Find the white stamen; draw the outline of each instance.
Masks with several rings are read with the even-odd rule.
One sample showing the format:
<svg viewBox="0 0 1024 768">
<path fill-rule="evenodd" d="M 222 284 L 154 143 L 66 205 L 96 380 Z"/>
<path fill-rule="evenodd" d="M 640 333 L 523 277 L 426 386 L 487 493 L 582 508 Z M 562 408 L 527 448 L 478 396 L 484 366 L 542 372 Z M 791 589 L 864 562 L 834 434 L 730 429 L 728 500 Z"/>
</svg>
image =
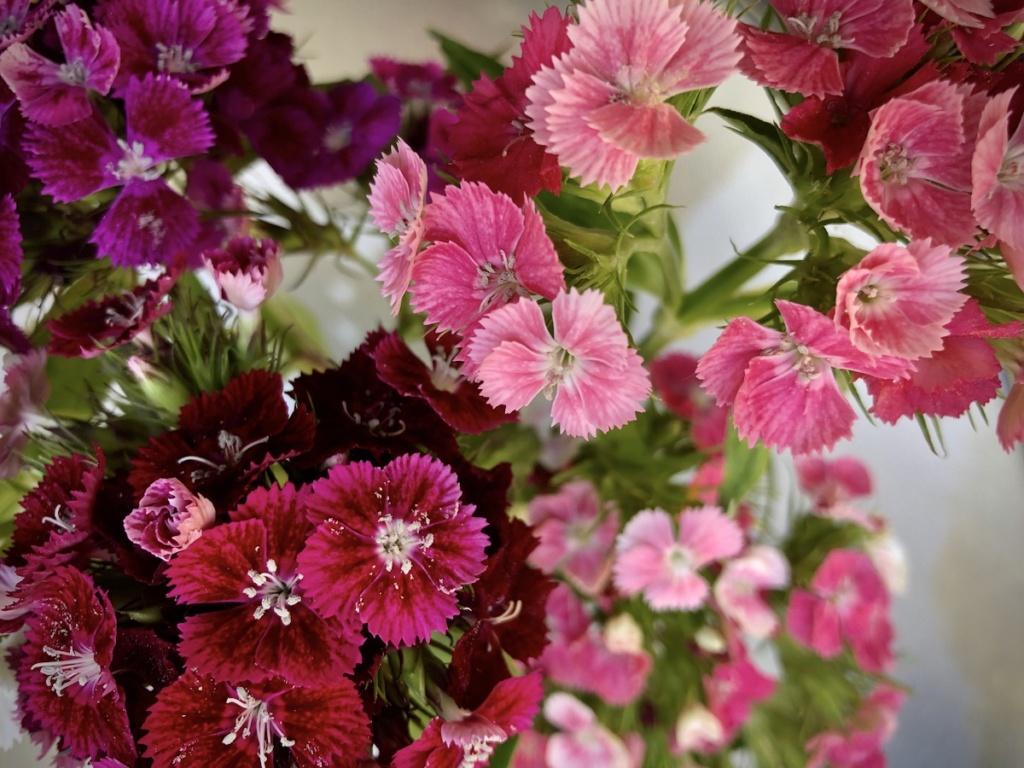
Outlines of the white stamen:
<svg viewBox="0 0 1024 768">
<path fill-rule="evenodd" d="M 74 684 L 84 687 L 90 683 L 98 682 L 102 674 L 102 668 L 95 660 L 93 650 L 61 650 L 43 645 L 43 652 L 54 660 L 35 664 L 30 668 L 39 670 L 46 678 L 45 683 L 60 697 L 67 688 Z M 104 683 L 102 695 L 106 695 L 106 687 Z"/>
<path fill-rule="evenodd" d="M 233 730 L 222 738 L 222 744 L 229 745 L 240 736 L 245 739 L 249 739 L 255 731 L 257 741 L 258 753 L 261 768 L 266 768 L 268 758 L 273 752 L 273 740 L 275 736 L 279 738 L 282 745 L 286 747 L 294 745 L 294 741 L 286 738 L 283 731 L 270 714 L 265 702 L 250 695 L 246 689 L 238 687 L 236 697 L 226 699 L 227 703 L 239 706 L 244 711 L 236 718 Z"/>
</svg>

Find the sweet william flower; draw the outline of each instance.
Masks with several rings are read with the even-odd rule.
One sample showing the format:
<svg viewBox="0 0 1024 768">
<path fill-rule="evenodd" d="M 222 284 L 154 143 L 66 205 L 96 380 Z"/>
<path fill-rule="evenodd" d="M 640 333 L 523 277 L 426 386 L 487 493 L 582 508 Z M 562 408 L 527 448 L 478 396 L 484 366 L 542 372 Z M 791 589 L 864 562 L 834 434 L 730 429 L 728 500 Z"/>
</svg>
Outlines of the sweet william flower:
<svg viewBox="0 0 1024 768">
<path fill-rule="evenodd" d="M 778 681 L 765 675 L 746 658 L 745 652 L 741 652 L 738 657 L 716 666 L 710 675 L 705 677 L 703 681 L 710 713 L 721 723 L 723 731 L 722 743 L 728 743 L 748 720 L 754 704 L 767 699 L 773 694 Z"/>
<path fill-rule="evenodd" d="M 646 602 L 656 610 L 695 610 L 703 605 L 710 592 L 708 583 L 697 571 L 712 562 L 735 556 L 743 547 L 743 535 L 739 526 L 716 507 L 703 507 L 680 512 L 678 534 L 669 515 L 661 509 L 642 510 L 627 523 L 617 542 L 613 574 L 616 587 L 625 595 L 642 594 Z"/>
<path fill-rule="evenodd" d="M 468 353 L 483 394 L 493 406 L 502 405 L 509 411 L 520 410 L 541 393 L 552 400 L 552 421 L 564 434 L 588 438 L 633 420 L 650 392 L 650 381 L 637 352 L 632 348 L 611 307 L 603 303 L 603 294 L 589 289 L 579 294 L 574 288 L 557 295 L 552 302 L 554 333 L 548 331 L 541 308 L 535 301 L 524 299 L 491 312 L 484 318 L 469 344 Z"/>
<path fill-rule="evenodd" d="M 31 121 L 50 126 L 64 125 L 86 117 L 92 112 L 88 94 L 90 90 L 104 95 L 108 93 L 118 71 L 120 50 L 111 32 L 103 27 L 94 27 L 87 13 L 74 4 L 70 4 L 54 16 L 54 23 L 66 61 L 59 64 L 40 55 L 24 43 L 15 43 L 0 55 L 0 74 L 18 98 L 22 112 Z"/>
<path fill-rule="evenodd" d="M 722 613 L 736 624 L 740 630 L 753 637 L 763 638 L 773 635 L 778 628 L 779 622 L 775 612 L 765 600 L 762 593 L 766 590 L 783 588 L 789 584 L 789 563 L 780 551 L 769 546 L 759 545 L 748 548 L 740 557 L 727 561 L 714 586 L 715 600 Z"/>
<path fill-rule="evenodd" d="M 333 466 L 326 477 L 314 483 L 307 501 L 308 517 L 317 528 L 297 560 L 304 577 L 303 588 L 326 616 L 357 615 L 372 633 L 388 643 L 409 645 L 428 638 L 433 631 L 443 631 L 449 619 L 458 614 L 457 590 L 474 581 L 484 571 L 485 521 L 473 514 L 475 506 L 463 502 L 457 476 L 446 464 L 423 454 L 406 454 L 379 468 L 365 461 Z"/>
<path fill-rule="evenodd" d="M 217 608 L 188 616 L 181 626 L 180 649 L 189 665 L 224 681 L 245 679 L 256 683 L 278 675 L 295 685 L 315 685 L 337 681 L 353 669 L 358 659 L 359 629 L 353 617 L 323 618 L 317 604 L 311 604 L 297 559 L 312 528 L 304 519 L 306 492 L 289 485 L 255 489 L 231 514 L 231 520 L 205 532 L 202 538 L 174 556 L 167 571 L 172 596 L 181 603 Z"/>
<path fill-rule="evenodd" d="M 203 496 L 194 494 L 178 480 L 173 478 L 162 478 L 153 482 L 146 490 L 135 509 L 125 518 L 124 525 L 128 538 L 140 548 L 165 561 L 192 544 L 202 535 L 203 530 L 213 525 L 216 512 L 211 502 Z"/>
<path fill-rule="evenodd" d="M 369 724 L 354 685 L 347 678 L 308 687 L 299 687 L 278 679 L 256 684 L 220 682 L 194 670 L 187 670 L 179 679 L 161 691 L 143 726 L 144 756 L 153 761 L 154 768 L 180 768 L 187 766 L 210 768 L 235 768 L 239 766 L 321 768 L 326 765 L 350 765 L 370 749 Z"/>
<path fill-rule="evenodd" d="M 243 311 L 254 311 L 275 292 L 281 283 L 284 275 L 280 257 L 280 244 L 272 240 L 239 235 L 230 239 L 222 249 L 206 250 L 203 255 L 204 262 L 213 274 L 215 282 L 220 289 L 222 298 Z"/>
<path fill-rule="evenodd" d="M 972 160 L 972 208 L 980 224 L 1008 245 L 1011 256 L 1006 261 L 1019 285 L 1024 284 L 1024 260 L 1017 255 L 1024 250 L 1024 130 L 1020 121 L 1011 130 L 1011 102 L 1018 90 L 1016 89 L 994 95 L 985 105 L 980 120 L 977 142 Z"/>
<path fill-rule="evenodd" d="M 548 738 L 545 750 L 546 765 L 567 768 L 590 768 L 597 765 L 606 768 L 637 768 L 643 761 L 643 741 L 632 738 L 628 744 L 599 722 L 594 711 L 569 693 L 555 692 L 548 696 L 543 707 L 544 717 L 560 731 Z"/>
<path fill-rule="evenodd" d="M 822 768 L 827 765 L 836 768 L 870 768 L 874 766 L 885 766 L 884 745 L 895 733 L 898 713 L 906 697 L 906 693 L 883 681 L 879 683 L 851 718 L 847 729 L 827 731 L 811 738 L 805 746 L 809 757 L 808 768 Z"/>
</svg>

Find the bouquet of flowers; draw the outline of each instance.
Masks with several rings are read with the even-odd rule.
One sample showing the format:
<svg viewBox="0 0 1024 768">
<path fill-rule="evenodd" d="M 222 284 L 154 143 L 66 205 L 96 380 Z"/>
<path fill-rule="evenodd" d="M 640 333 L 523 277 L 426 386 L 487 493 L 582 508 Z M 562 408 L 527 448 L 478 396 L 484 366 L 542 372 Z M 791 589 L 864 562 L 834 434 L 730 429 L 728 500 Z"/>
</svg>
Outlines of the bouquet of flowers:
<svg viewBox="0 0 1024 768">
<path fill-rule="evenodd" d="M 18 689 L 14 717 L 57 766 L 390 766 L 394 767 L 880 766 L 906 692 L 896 678 L 890 601 L 902 586 L 902 559 L 885 520 L 865 506 L 872 480 L 860 461 L 828 456 L 861 412 L 884 423 L 916 418 L 930 443 L 938 421 L 998 402 L 998 437 L 1007 450 L 1024 438 L 1024 131 L 1023 2 L 776 0 L 751 4 L 689 0 L 591 0 L 530 15 L 508 60 L 436 34 L 445 63 L 373 59 L 364 80 L 313 85 L 289 37 L 271 29 L 272 0 L 0 0 L 0 342 L 6 350 L 0 417 L 0 627 Z M 690 289 L 666 185 L 674 160 L 705 139 L 693 120 L 709 112 L 768 154 L 792 186 L 792 199 L 760 241 Z M 296 254 L 332 255 L 376 277 L 393 316 L 340 363 L 327 357 L 316 317 L 282 289 L 286 260 Z M 709 104 L 716 86 L 738 71 L 766 89 L 776 121 Z M 781 506 L 771 486 L 773 456 L 793 456 L 801 495 Z M 723 330 L 699 359 L 675 343 L 705 326 Z M 257 166 L 280 177 L 270 189 L 251 183 Z M 748 287 L 770 267 L 771 284 Z"/>
</svg>

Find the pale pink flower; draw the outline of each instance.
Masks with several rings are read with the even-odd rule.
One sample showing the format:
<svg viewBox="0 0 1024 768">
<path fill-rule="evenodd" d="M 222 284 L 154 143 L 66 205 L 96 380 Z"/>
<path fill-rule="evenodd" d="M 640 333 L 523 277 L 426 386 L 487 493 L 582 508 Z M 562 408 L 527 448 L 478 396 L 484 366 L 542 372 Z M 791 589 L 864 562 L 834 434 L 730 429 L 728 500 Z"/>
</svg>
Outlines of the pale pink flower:
<svg viewBox="0 0 1024 768">
<path fill-rule="evenodd" d="M 525 92 L 530 102 L 526 109 L 537 143 L 547 148 L 584 185 L 595 183 L 618 190 L 630 180 L 640 159 L 670 160 L 697 145 L 704 137 L 665 100 L 682 92 L 718 85 L 733 71 L 739 59 L 734 22 L 698 0 L 592 0 L 579 7 L 579 23 L 568 30 L 571 49 L 535 74 L 532 86 Z"/>
<path fill-rule="evenodd" d="M 552 299 L 565 288 L 562 266 L 539 213 L 531 199 L 518 204 L 505 194 L 494 192 L 482 183 L 468 182 L 459 187 L 449 187 L 443 196 L 435 196 L 424 212 L 424 240 L 432 243 L 416 257 L 411 277 L 415 284 L 411 301 L 412 309 L 426 314 L 428 323 L 436 324 L 439 331 L 455 330 L 468 337 L 485 314 L 520 297 L 537 296 Z"/>
<path fill-rule="evenodd" d="M 968 298 L 960 290 L 965 286 L 965 262 L 962 256 L 952 254 L 947 246 L 934 246 L 927 240 L 910 242 L 906 247 L 893 243 L 884 243 L 871 250 L 856 266 L 844 272 L 837 283 L 835 324 L 849 329 L 851 340 L 858 349 L 873 355 L 892 355 L 909 359 L 924 357 L 942 348 L 943 338 L 949 333 L 945 326 Z"/>
<path fill-rule="evenodd" d="M 943 18 L 957 25 L 972 28 L 981 28 L 984 24 L 984 20 L 995 16 L 992 0 L 919 0 L 921 4 Z"/>
<path fill-rule="evenodd" d="M 773 547 L 758 545 L 749 548 L 742 556 L 727 562 L 715 583 L 714 590 L 715 599 L 723 614 L 737 624 L 740 630 L 751 636 L 760 638 L 772 636 L 778 628 L 779 622 L 775 612 L 763 597 L 764 590 L 781 589 L 789 583 L 789 564 L 782 553 Z"/>
<path fill-rule="evenodd" d="M 243 311 L 253 311 L 274 293 L 283 280 L 283 269 L 280 257 L 280 244 L 272 240 L 239 235 L 231 238 L 223 249 L 213 249 L 203 252 L 203 258 L 206 266 L 212 273 L 223 299 Z"/>
<path fill-rule="evenodd" d="M 531 564 L 548 573 L 559 572 L 586 594 L 596 595 L 603 589 L 611 573 L 611 554 L 618 531 L 618 512 L 614 507 L 603 505 L 593 485 L 585 480 L 566 484 L 554 494 L 539 495 L 530 501 L 528 517 L 534 532 L 540 542 L 528 559 Z"/>
<path fill-rule="evenodd" d="M 1011 132 L 1010 123 L 1011 100 L 1017 89 L 992 96 L 982 111 L 977 142 L 972 161 L 972 207 L 979 224 L 1010 246 L 1015 252 L 1024 249 L 1024 126 L 1020 121 Z M 1018 285 L 1024 285 L 1024 273 L 1008 260 Z"/>
<path fill-rule="evenodd" d="M 409 288 L 413 264 L 423 238 L 423 211 L 426 201 L 428 175 L 425 161 L 399 137 L 396 147 L 376 161 L 376 174 L 371 184 L 368 198 L 370 215 L 379 230 L 398 242 L 381 258 L 379 280 L 383 285 L 382 294 L 391 301 L 392 314 L 397 314 L 403 296 Z"/>
<path fill-rule="evenodd" d="M 675 725 L 673 749 L 674 754 L 693 752 L 704 754 L 711 754 L 718 751 L 726 742 L 726 736 L 723 724 L 704 704 L 696 702 L 686 707 L 680 714 Z"/>
<path fill-rule="evenodd" d="M 883 529 L 868 537 L 864 544 L 865 550 L 882 579 L 890 595 L 900 595 L 905 594 L 909 578 L 909 566 L 906 551 L 902 543 L 888 527 Z"/>
<path fill-rule="evenodd" d="M 832 321 L 809 307 L 780 300 L 776 302 L 786 327 L 786 333 L 765 328 L 744 317 L 733 320 L 698 364 L 697 375 L 720 405 L 733 405 L 733 419 L 740 437 L 752 443 L 760 439 L 768 446 L 791 450 L 795 455 L 830 449 L 838 440 L 851 436 L 856 414 L 839 389 L 832 368 L 841 368 L 866 373 L 885 371 L 881 375 L 893 378 L 906 375 L 910 363 L 903 359 L 872 356 L 856 348 L 845 331 L 836 328 Z"/>
<path fill-rule="evenodd" d="M 742 24 L 747 73 L 759 84 L 809 97 L 843 93 L 843 84 L 839 51 L 856 51 L 878 58 L 892 57 L 906 42 L 914 22 L 914 10 L 911 0 L 769 0 L 783 26 L 782 33 Z"/>
<path fill-rule="evenodd" d="M 603 303 L 603 293 L 589 289 L 579 293 L 573 288 L 568 292 L 560 292 L 552 302 L 554 333 L 548 331 L 541 308 L 535 301 L 524 299 L 493 311 L 484 318 L 469 344 L 468 355 L 474 366 L 482 394 L 494 406 L 502 405 L 509 411 L 520 410 L 542 392 L 552 399 L 552 421 L 563 433 L 588 438 L 633 420 L 650 392 L 649 378 L 636 351 L 631 347 L 612 307 Z"/>
<path fill-rule="evenodd" d="M 642 741 L 631 740 L 629 745 L 600 723 L 593 710 L 570 694 L 556 691 L 546 699 L 543 707 L 544 717 L 560 731 L 548 738 L 545 754 L 547 765 L 562 768 L 639 768 L 643 754 Z"/>
<path fill-rule="evenodd" d="M 865 200 L 885 222 L 915 238 L 932 237 L 936 242 L 956 247 L 972 242 L 978 228 L 971 207 L 971 165 L 973 131 L 979 102 L 964 90 L 946 81 L 932 81 L 904 96 L 890 100 L 873 113 L 871 125 L 856 169 Z"/>
<path fill-rule="evenodd" d="M 1005 451 L 1009 452 L 1016 444 L 1024 440 L 1024 376 L 1018 375 L 1011 387 L 1001 408 L 997 422 L 997 433 L 1000 443 Z"/>
<path fill-rule="evenodd" d="M 881 521 L 877 517 L 870 515 L 852 503 L 856 499 L 868 497 L 872 494 L 872 482 L 870 474 L 863 463 L 852 457 L 839 457 L 831 459 L 815 456 L 804 456 L 797 459 L 795 463 L 798 483 L 802 491 L 811 498 L 813 514 L 855 523 L 869 530 L 877 530 Z"/>
<path fill-rule="evenodd" d="M 888 672 L 894 663 L 891 646 L 893 632 L 889 619 L 890 597 L 884 582 L 868 556 L 860 551 L 843 549 L 830 551 L 813 577 L 809 590 L 799 589 L 793 591 L 786 619 L 787 630 L 798 641 L 824 658 L 831 658 L 842 652 L 844 641 L 849 643 L 858 664 L 868 672 Z"/>
<path fill-rule="evenodd" d="M 212 503 L 202 495 L 194 494 L 179 480 L 172 478 L 163 478 L 155 481 L 148 487 L 136 507 L 124 520 L 124 528 L 129 539 L 142 549 L 165 561 L 195 542 L 202 534 L 203 530 L 213 525 L 215 518 L 215 510 Z"/>
<path fill-rule="evenodd" d="M 682 511 L 679 517 L 679 531 L 677 536 L 671 517 L 661 509 L 642 510 L 631 519 L 618 539 L 613 573 L 615 585 L 625 595 L 642 594 L 647 603 L 656 610 L 695 610 L 703 605 L 709 595 L 709 585 L 698 570 L 713 562 L 735 556 L 743 547 L 743 535 L 739 526 L 718 508 L 710 506 Z"/>
</svg>

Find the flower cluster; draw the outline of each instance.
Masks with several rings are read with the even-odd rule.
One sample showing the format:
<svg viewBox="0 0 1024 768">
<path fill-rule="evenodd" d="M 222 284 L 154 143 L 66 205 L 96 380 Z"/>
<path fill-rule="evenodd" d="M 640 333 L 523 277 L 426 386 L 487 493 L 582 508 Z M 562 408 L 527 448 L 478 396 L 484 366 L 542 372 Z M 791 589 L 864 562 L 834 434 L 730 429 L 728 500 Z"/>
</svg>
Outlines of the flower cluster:
<svg viewBox="0 0 1024 768">
<path fill-rule="evenodd" d="M 62 766 L 369 766 L 466 768 L 499 759 L 518 768 L 730 764 L 880 766 L 905 694 L 896 679 L 892 604 L 907 580 L 900 545 L 870 500 L 871 474 L 856 458 L 823 456 L 851 434 L 857 403 L 883 423 L 916 417 L 926 430 L 1004 396 L 997 429 L 1007 450 L 1024 439 L 1024 254 L 1019 3 L 772 1 L 745 7 L 694 0 L 593 0 L 532 15 L 508 64 L 442 36 L 445 64 L 372 59 L 365 79 L 315 86 L 286 35 L 271 31 L 271 0 L 86 0 L 80 3 L 10 2 L 0 17 L 0 341 L 6 351 L 0 411 L 0 632 L 9 636 L 19 725 Z M 711 113 L 769 154 L 794 189 L 772 232 L 702 284 L 688 288 L 667 183 L 673 161 L 705 140 L 693 121 Z M 338 365 L 318 341 L 317 320 L 287 296 L 284 261 L 293 253 L 334 254 L 376 278 L 392 314 Z M 717 86 L 737 72 L 764 86 L 781 115 L 777 125 L 708 102 Z M 802 498 L 778 527 L 762 484 L 771 451 L 790 452 Z M 675 345 L 688 331 L 724 324 L 720 337 L 698 357 Z M 276 188 L 254 188 L 241 171 L 264 166 L 276 173 Z M 330 206 L 318 191 L 343 185 L 356 212 Z M 745 285 L 770 263 L 786 273 L 768 288 Z M 389 242 L 376 265 L 360 256 L 367 236 Z"/>
</svg>

